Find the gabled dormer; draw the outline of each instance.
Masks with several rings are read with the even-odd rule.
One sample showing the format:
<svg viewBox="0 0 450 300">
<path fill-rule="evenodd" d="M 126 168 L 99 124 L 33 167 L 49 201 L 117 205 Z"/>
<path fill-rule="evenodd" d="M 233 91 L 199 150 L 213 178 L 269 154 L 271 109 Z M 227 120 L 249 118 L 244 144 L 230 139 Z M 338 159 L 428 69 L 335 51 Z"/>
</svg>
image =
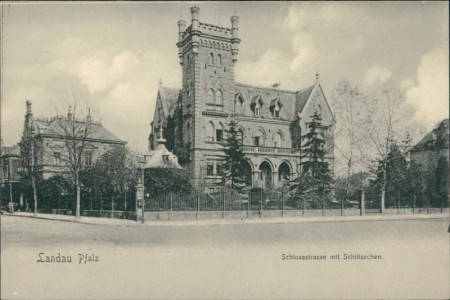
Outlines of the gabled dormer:
<svg viewBox="0 0 450 300">
<path fill-rule="evenodd" d="M 251 101 L 250 106 L 253 112 L 255 117 L 257 117 L 261 116 L 262 112 L 262 108 L 264 104 L 264 102 L 261 96 L 262 95 L 257 95 L 253 97 L 252 97 Z"/>
<path fill-rule="evenodd" d="M 271 100 L 270 104 L 269 109 L 271 113 L 273 118 L 278 118 L 280 117 L 280 113 L 281 109 L 283 106 L 283 104 L 279 97 L 276 98 Z"/>
<path fill-rule="evenodd" d="M 235 94 L 235 106 L 238 107 L 242 107 L 244 105 L 245 101 L 244 97 L 242 96 L 241 92 L 239 92 Z"/>
</svg>

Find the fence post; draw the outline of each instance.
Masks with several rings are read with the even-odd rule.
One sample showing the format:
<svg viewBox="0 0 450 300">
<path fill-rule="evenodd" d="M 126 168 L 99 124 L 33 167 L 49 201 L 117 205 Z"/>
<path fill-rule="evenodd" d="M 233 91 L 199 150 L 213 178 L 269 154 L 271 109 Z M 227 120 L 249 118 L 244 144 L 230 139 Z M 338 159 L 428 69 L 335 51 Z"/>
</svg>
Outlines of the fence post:
<svg viewBox="0 0 450 300">
<path fill-rule="evenodd" d="M 362 217 L 365 213 L 365 191 L 363 190 L 361 190 L 360 207 L 360 214 Z"/>
<path fill-rule="evenodd" d="M 196 218 L 197 220 L 199 216 L 200 206 L 200 201 L 198 191 L 196 191 L 197 203 L 197 207 Z"/>
<path fill-rule="evenodd" d="M 111 198 L 111 219 L 115 218 L 114 217 L 114 193 Z"/>
<path fill-rule="evenodd" d="M 302 213 L 302 217 L 304 217 L 306 204 L 306 200 L 305 202 L 306 199 L 303 198 L 303 202 L 302 205 L 303 203 Z"/>
<path fill-rule="evenodd" d="M 222 191 L 222 195 L 223 205 L 222 218 L 224 218 L 225 212 L 225 194 L 223 188 L 221 189 Z"/>
<path fill-rule="evenodd" d="M 173 209 L 172 207 L 173 203 L 172 205 L 173 199 L 173 195 L 171 191 L 170 194 L 170 200 L 169 198 L 170 204 L 169 219 L 170 221 L 172 217 L 172 209 Z"/>
<path fill-rule="evenodd" d="M 249 218 L 250 208 L 251 192 L 250 190 L 248 196 L 247 211 L 247 219 Z"/>
<path fill-rule="evenodd" d="M 100 198 L 100 203 L 101 201 L 100 205 L 101 203 L 100 210 L 100 218 L 102 216 L 103 204 L 103 198 L 101 193 Z"/>
<path fill-rule="evenodd" d="M 282 189 L 281 199 L 282 197 L 282 208 L 281 217 L 284 217 L 284 192 Z"/>
<path fill-rule="evenodd" d="M 263 196 L 263 192 L 261 188 L 260 193 L 260 207 L 259 218 L 263 217 L 262 216 L 263 204 L 263 198 L 262 200 Z"/>
</svg>

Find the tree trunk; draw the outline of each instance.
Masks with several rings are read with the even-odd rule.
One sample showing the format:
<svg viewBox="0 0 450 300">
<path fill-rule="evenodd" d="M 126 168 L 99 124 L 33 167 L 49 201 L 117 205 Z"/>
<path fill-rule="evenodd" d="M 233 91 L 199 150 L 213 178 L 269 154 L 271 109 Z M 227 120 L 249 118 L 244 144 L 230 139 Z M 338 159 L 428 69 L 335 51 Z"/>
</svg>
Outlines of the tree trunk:
<svg viewBox="0 0 450 300">
<path fill-rule="evenodd" d="M 32 176 L 32 185 L 33 191 L 34 207 L 34 216 L 37 216 L 37 195 L 36 191 L 35 178 L 33 174 Z"/>
<path fill-rule="evenodd" d="M 386 176 L 387 178 L 386 169 L 386 162 L 383 162 L 383 170 L 382 175 L 383 173 L 383 178 L 381 192 L 381 199 L 380 208 L 380 212 L 383 213 L 385 212 L 385 201 L 386 183 Z"/>
<path fill-rule="evenodd" d="M 76 219 L 80 219 L 80 185 L 78 176 L 78 172 L 75 177 L 76 193 Z"/>
</svg>

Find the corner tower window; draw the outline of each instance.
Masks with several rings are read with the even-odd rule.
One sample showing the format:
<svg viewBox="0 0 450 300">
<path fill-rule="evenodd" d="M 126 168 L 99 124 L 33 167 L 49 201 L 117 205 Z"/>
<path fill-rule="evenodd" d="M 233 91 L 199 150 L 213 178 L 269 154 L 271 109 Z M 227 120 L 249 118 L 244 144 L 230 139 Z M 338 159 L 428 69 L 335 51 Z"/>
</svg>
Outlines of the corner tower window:
<svg viewBox="0 0 450 300">
<path fill-rule="evenodd" d="M 212 122 L 209 122 L 207 125 L 206 131 L 207 141 L 212 142 L 214 141 L 214 126 Z"/>
<path fill-rule="evenodd" d="M 223 94 L 221 90 L 217 90 L 216 93 L 215 103 L 216 105 L 216 110 L 223 110 Z"/>
<path fill-rule="evenodd" d="M 219 142 L 223 142 L 223 128 L 221 124 L 219 123 L 216 130 L 216 141 Z"/>
<path fill-rule="evenodd" d="M 207 99 L 207 104 L 214 104 L 214 91 L 211 89 L 208 90 Z"/>
<path fill-rule="evenodd" d="M 208 64 L 211 66 L 215 65 L 214 64 L 214 57 L 213 53 L 210 53 L 209 55 L 209 59 Z"/>
<path fill-rule="evenodd" d="M 222 59 L 220 54 L 218 54 L 216 60 L 216 65 L 217 67 L 221 67 L 222 65 Z"/>
</svg>

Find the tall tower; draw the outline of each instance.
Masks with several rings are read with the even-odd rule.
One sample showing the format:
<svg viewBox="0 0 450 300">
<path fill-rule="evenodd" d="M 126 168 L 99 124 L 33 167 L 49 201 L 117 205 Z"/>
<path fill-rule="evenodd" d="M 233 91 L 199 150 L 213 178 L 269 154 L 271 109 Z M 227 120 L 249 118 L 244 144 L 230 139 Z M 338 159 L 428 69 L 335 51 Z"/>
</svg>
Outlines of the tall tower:
<svg viewBox="0 0 450 300">
<path fill-rule="evenodd" d="M 199 164 L 204 158 L 206 149 L 215 149 L 214 145 L 208 143 L 205 134 L 205 127 L 211 118 L 225 125 L 227 117 L 232 113 L 235 95 L 234 80 L 234 70 L 239 50 L 239 42 L 238 28 L 239 16 L 231 16 L 231 28 L 224 27 L 200 22 L 199 17 L 200 8 L 194 5 L 191 9 L 191 23 L 186 29 L 186 23 L 183 19 L 178 21 L 179 35 L 179 40 L 177 44 L 179 51 L 179 59 L 182 70 L 182 80 L 181 103 L 183 114 L 183 143 L 190 151 L 191 167 L 198 173 Z"/>
</svg>

